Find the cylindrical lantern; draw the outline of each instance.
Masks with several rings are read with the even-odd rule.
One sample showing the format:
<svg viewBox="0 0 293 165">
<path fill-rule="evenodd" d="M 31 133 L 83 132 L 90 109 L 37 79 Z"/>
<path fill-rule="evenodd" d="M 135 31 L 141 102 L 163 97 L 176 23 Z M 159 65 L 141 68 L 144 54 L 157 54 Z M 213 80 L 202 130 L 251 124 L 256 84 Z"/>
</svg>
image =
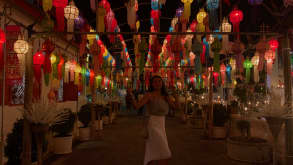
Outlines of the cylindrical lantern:
<svg viewBox="0 0 293 165">
<path fill-rule="evenodd" d="M 64 8 L 64 16 L 67 20 L 67 32 L 73 32 L 74 30 L 74 21 L 79 15 L 79 11 L 77 7 L 75 6 L 73 1 L 71 1 L 69 5 Z M 72 34 L 68 34 L 67 37 L 68 40 L 71 40 L 73 35 Z"/>
<path fill-rule="evenodd" d="M 251 71 L 250 70 L 252 67 L 253 66 L 250 60 L 248 59 L 246 59 L 243 64 L 243 65 L 246 70 L 246 83 L 249 83 L 250 81 L 250 73 Z"/>
<path fill-rule="evenodd" d="M 209 21 L 210 29 L 212 29 L 213 30 L 218 28 L 218 12 L 217 10 L 219 6 L 219 0 L 207 0 L 207 9 L 209 12 Z"/>
<path fill-rule="evenodd" d="M 0 30 L 0 72 L 2 70 L 4 65 L 3 58 L 3 44 L 5 43 L 6 39 L 5 33 L 1 28 Z"/>
<path fill-rule="evenodd" d="M 221 26 L 221 31 L 224 32 L 231 32 L 232 28 L 231 24 L 229 23 L 227 18 L 224 18 Z M 223 37 L 222 42 L 222 49 L 225 53 L 226 52 L 230 49 L 229 46 L 229 36 L 224 34 L 222 37 Z"/>
<path fill-rule="evenodd" d="M 53 0 L 53 5 L 56 9 L 56 14 L 57 26 L 57 30 L 63 32 L 64 30 L 64 9 L 66 6 L 68 2 L 68 0 Z"/>
<path fill-rule="evenodd" d="M 253 66 L 254 66 L 254 82 L 259 82 L 259 73 L 258 69 L 259 61 L 259 57 L 258 53 L 254 53 L 256 54 L 253 56 L 251 61 Z"/>
<path fill-rule="evenodd" d="M 220 67 L 221 79 L 222 85 L 224 85 L 226 80 L 226 67 L 224 63 L 222 63 Z"/>
<path fill-rule="evenodd" d="M 229 14 L 230 22 L 232 22 L 233 26 L 233 31 L 235 32 L 239 32 L 240 28 L 239 30 L 239 25 L 240 23 L 243 19 L 243 12 L 240 10 L 236 8 L 234 8 L 232 12 Z M 238 33 L 238 38 L 240 37 Z"/>
<path fill-rule="evenodd" d="M 191 12 L 191 3 L 194 1 L 192 0 L 181 0 L 184 4 L 184 14 L 183 12 L 185 20 L 187 20 L 188 22 Z"/>
<path fill-rule="evenodd" d="M 266 50 L 265 57 L 267 69 L 267 74 L 269 74 L 269 76 L 272 72 L 272 65 L 275 58 L 275 54 L 271 49 L 267 51 Z"/>
<path fill-rule="evenodd" d="M 43 64 L 45 60 L 45 55 L 41 52 L 37 52 L 33 57 L 34 70 L 34 74 L 37 81 L 38 83 L 42 82 L 40 81 L 41 79 L 41 67 Z"/>
</svg>

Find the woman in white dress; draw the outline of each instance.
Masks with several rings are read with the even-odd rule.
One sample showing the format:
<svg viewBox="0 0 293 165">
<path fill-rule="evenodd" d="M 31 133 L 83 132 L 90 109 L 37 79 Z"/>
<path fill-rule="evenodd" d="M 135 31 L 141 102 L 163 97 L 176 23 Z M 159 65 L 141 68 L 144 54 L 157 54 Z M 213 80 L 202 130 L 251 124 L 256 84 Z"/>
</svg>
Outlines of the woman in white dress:
<svg viewBox="0 0 293 165">
<path fill-rule="evenodd" d="M 171 157 L 171 153 L 168 144 L 165 128 L 165 115 L 167 115 L 169 110 L 169 106 L 172 106 L 175 110 L 176 100 L 172 101 L 169 97 L 165 88 L 162 78 L 159 76 L 153 76 L 150 82 L 150 92 L 144 95 L 144 96 L 140 101 L 136 103 L 133 100 L 133 104 L 136 110 L 145 105 L 146 105 L 146 111 L 149 115 L 149 118 L 147 126 L 147 130 L 148 134 L 146 142 L 145 152 L 144 165 L 167 165 L 168 161 Z"/>
</svg>

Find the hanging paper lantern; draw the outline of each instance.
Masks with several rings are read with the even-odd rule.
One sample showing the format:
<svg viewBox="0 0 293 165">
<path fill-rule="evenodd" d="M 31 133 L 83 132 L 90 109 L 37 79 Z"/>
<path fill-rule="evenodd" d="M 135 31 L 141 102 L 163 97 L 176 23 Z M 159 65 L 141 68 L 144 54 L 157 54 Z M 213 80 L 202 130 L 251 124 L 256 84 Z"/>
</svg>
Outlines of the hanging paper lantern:
<svg viewBox="0 0 293 165">
<path fill-rule="evenodd" d="M 233 82 L 236 78 L 235 79 L 236 69 L 236 60 L 233 58 L 231 58 L 229 62 L 232 69 L 231 72 L 231 79 Z"/>
<path fill-rule="evenodd" d="M 254 56 L 253 56 L 251 61 L 253 66 L 254 66 L 254 80 L 255 82 L 259 82 L 259 73 L 258 69 L 259 61 L 259 56 L 256 52 Z"/>
<path fill-rule="evenodd" d="M 274 51 L 277 49 L 278 49 L 279 45 L 279 42 L 277 40 L 273 39 L 269 41 L 270 49 Z"/>
<path fill-rule="evenodd" d="M 258 5 L 262 4 L 263 0 L 248 0 L 248 3 L 251 5 Z"/>
<path fill-rule="evenodd" d="M 83 28 L 85 22 L 83 18 L 80 16 L 78 16 L 74 21 L 75 28 L 79 30 Z"/>
<path fill-rule="evenodd" d="M 222 48 L 222 44 L 217 37 L 212 44 L 211 47 L 211 49 L 214 53 L 214 57 L 213 61 L 214 61 L 213 67 L 214 65 L 214 70 L 215 72 L 219 72 L 220 70 L 220 55 L 219 53 Z"/>
<path fill-rule="evenodd" d="M 232 28 L 231 24 L 229 23 L 227 18 L 225 17 L 224 17 L 221 27 L 221 31 L 224 32 L 231 32 Z"/>
<path fill-rule="evenodd" d="M 57 27 L 57 31 L 59 31 L 63 32 L 64 30 L 64 9 L 66 6 L 68 2 L 68 0 L 53 0 L 53 5 L 56 9 L 56 13 Z"/>
<path fill-rule="evenodd" d="M 246 83 L 249 83 L 250 81 L 250 74 L 251 70 L 250 70 L 253 66 L 253 65 L 249 59 L 246 59 L 243 64 L 243 65 L 246 70 Z"/>
<path fill-rule="evenodd" d="M 5 33 L 1 28 L 0 30 L 0 72 L 3 68 L 4 63 L 3 60 L 3 44 L 5 43 L 6 39 Z"/>
<path fill-rule="evenodd" d="M 43 0 L 42 2 L 43 10 L 46 12 L 50 11 L 52 7 L 52 0 Z"/>
<path fill-rule="evenodd" d="M 224 18 L 221 26 L 221 31 L 224 32 L 231 32 L 232 28 L 231 24 L 229 23 L 227 18 Z M 229 36 L 224 34 L 223 36 L 222 43 L 222 49 L 224 52 L 225 53 L 230 49 L 229 46 Z"/>
<path fill-rule="evenodd" d="M 240 10 L 236 8 L 232 9 L 234 10 L 229 14 L 230 23 L 231 21 L 233 25 L 233 30 L 234 32 L 238 32 L 240 31 L 239 26 L 240 23 L 243 19 L 243 12 Z M 238 38 L 240 37 L 238 33 Z"/>
<path fill-rule="evenodd" d="M 267 73 L 270 75 L 272 72 L 272 65 L 275 58 L 275 53 L 271 50 L 267 50 L 269 51 L 266 51 L 265 55 L 265 59 L 267 63 L 266 62 L 267 69 Z"/>
<path fill-rule="evenodd" d="M 38 83 L 40 83 L 41 77 L 41 66 L 43 65 L 45 58 L 45 54 L 44 56 L 42 52 L 37 52 L 33 57 L 34 70 L 34 74 L 36 79 Z"/>
<path fill-rule="evenodd" d="M 218 25 L 218 12 L 217 10 L 219 6 L 219 0 L 207 0 L 207 9 L 209 12 L 209 25 L 211 26 L 209 26 L 212 30 L 217 29 Z"/>
<path fill-rule="evenodd" d="M 208 15 L 207 14 L 203 8 L 201 9 L 200 10 L 197 15 L 197 22 L 199 23 L 203 23 L 204 18 Z"/>
<path fill-rule="evenodd" d="M 218 81 L 219 73 L 217 72 L 213 72 L 214 84 L 216 86 L 218 86 Z"/>
<path fill-rule="evenodd" d="M 183 13 L 184 9 L 183 7 L 178 7 L 180 8 L 176 9 L 176 17 L 181 17 Z M 178 18 L 177 19 L 178 21 Z"/>
<path fill-rule="evenodd" d="M 14 51 L 18 54 L 26 54 L 28 52 L 29 46 L 27 42 L 27 41 L 20 39 L 18 40 L 14 43 Z"/>
<path fill-rule="evenodd" d="M 184 16 L 185 20 L 187 20 L 188 21 L 190 16 L 191 10 L 191 3 L 194 1 L 192 0 L 181 0 L 184 4 Z"/>
<path fill-rule="evenodd" d="M 222 84 L 223 86 L 225 84 L 226 78 L 226 67 L 224 63 L 222 63 L 220 67 L 221 78 Z"/>
<path fill-rule="evenodd" d="M 236 60 L 237 70 L 238 68 L 241 73 L 243 72 L 243 66 L 244 58 L 242 54 L 245 48 L 244 44 L 238 40 L 234 42 L 232 46 L 232 51 L 236 56 Z"/>
<path fill-rule="evenodd" d="M 232 68 L 230 64 L 229 63 L 226 67 L 226 72 L 227 78 L 226 78 L 228 83 L 231 83 L 232 82 L 231 78 L 231 74 Z"/>
<path fill-rule="evenodd" d="M 74 21 L 79 15 L 79 11 L 77 7 L 75 6 L 73 1 L 71 1 L 69 5 L 64 8 L 64 16 L 67 20 L 67 32 L 73 32 L 74 30 Z M 71 34 L 69 34 L 67 39 L 70 40 L 71 40 L 73 35 Z"/>
<path fill-rule="evenodd" d="M 262 71 L 263 70 L 264 62 L 264 58 L 266 50 L 269 49 L 269 46 L 265 40 L 263 40 L 259 41 L 256 45 L 256 50 L 259 54 L 259 63 L 258 67 L 259 71 Z"/>
</svg>

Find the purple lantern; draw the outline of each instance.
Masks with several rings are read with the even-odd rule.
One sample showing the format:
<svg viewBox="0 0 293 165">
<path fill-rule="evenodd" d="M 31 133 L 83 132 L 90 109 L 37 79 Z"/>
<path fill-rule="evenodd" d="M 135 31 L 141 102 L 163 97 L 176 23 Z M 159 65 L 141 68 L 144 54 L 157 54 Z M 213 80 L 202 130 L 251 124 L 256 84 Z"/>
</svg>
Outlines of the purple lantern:
<svg viewBox="0 0 293 165">
<path fill-rule="evenodd" d="M 80 16 L 79 16 L 74 20 L 75 28 L 77 29 L 81 29 L 84 25 L 84 19 Z"/>
<path fill-rule="evenodd" d="M 262 4 L 263 0 L 248 0 L 248 3 L 251 5 L 258 5 Z"/>
<path fill-rule="evenodd" d="M 178 8 L 176 11 L 176 15 L 177 17 L 181 17 L 182 13 L 183 15 L 184 8 L 182 7 Z"/>
</svg>

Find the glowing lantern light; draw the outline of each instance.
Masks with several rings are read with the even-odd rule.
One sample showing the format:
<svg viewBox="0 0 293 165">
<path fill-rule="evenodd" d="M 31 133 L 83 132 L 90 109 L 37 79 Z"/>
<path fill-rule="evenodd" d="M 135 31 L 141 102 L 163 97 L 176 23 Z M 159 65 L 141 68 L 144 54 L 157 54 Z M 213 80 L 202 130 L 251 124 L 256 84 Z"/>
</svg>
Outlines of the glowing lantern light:
<svg viewBox="0 0 293 165">
<path fill-rule="evenodd" d="M 89 41 L 89 45 L 92 45 L 94 41 L 96 38 L 96 34 L 89 34 L 88 33 L 87 38 Z M 95 30 L 91 29 L 90 28 L 90 32 L 95 32 Z"/>
<path fill-rule="evenodd" d="M 230 22 L 232 22 L 233 26 L 233 31 L 235 32 L 239 32 L 239 25 L 240 23 L 243 19 L 243 12 L 240 10 L 236 8 L 234 8 L 232 12 L 229 14 Z M 238 33 L 238 37 L 239 39 L 239 35 Z"/>
<path fill-rule="evenodd" d="M 81 68 L 79 64 L 77 64 L 75 68 L 75 79 L 74 84 L 77 85 L 79 84 L 79 79 L 81 71 Z"/>
<path fill-rule="evenodd" d="M 14 51 L 18 54 L 26 54 L 28 52 L 29 46 L 27 42 L 27 41 L 20 39 L 18 40 L 14 43 Z"/>
<path fill-rule="evenodd" d="M 226 67 L 224 63 L 222 63 L 220 67 L 220 71 L 221 75 L 222 85 L 226 84 L 225 83 L 226 77 Z"/>
<path fill-rule="evenodd" d="M 270 49 L 272 49 L 274 52 L 277 48 L 278 50 L 279 44 L 279 42 L 277 40 L 273 39 L 269 41 Z"/>
<path fill-rule="evenodd" d="M 184 13 L 184 18 L 187 20 L 189 20 L 190 15 L 191 11 L 191 3 L 194 1 L 192 0 L 181 0 L 184 4 L 184 11 L 183 15 Z"/>
<path fill-rule="evenodd" d="M 267 64 L 267 73 L 270 75 L 272 72 L 272 65 L 275 58 L 275 54 L 271 49 L 267 51 L 266 50 L 265 57 Z"/>
<path fill-rule="evenodd" d="M 207 15 L 207 14 L 203 8 L 201 8 L 196 17 L 197 19 L 198 25 L 197 23 L 196 30 L 199 32 L 205 32 L 205 29 L 204 20 Z M 198 41 L 201 41 L 201 37 L 202 36 L 198 35 L 197 36 Z"/>
<path fill-rule="evenodd" d="M 52 54 L 50 58 L 51 62 L 51 64 L 54 64 L 56 61 L 57 60 L 55 54 Z"/>
<path fill-rule="evenodd" d="M 41 67 L 44 62 L 45 58 L 45 57 L 42 52 L 37 52 L 33 57 L 33 61 L 34 67 L 33 65 L 34 70 L 34 74 L 36 79 L 38 83 L 40 83 L 41 77 Z"/>
<path fill-rule="evenodd" d="M 216 86 L 218 86 L 218 81 L 219 73 L 217 72 L 213 72 L 214 84 Z"/>
<path fill-rule="evenodd" d="M 5 33 L 1 28 L 0 30 L 0 72 L 2 69 L 4 64 L 3 59 L 3 44 L 5 43 L 6 39 Z"/>
<path fill-rule="evenodd" d="M 254 80 L 255 82 L 259 82 L 259 73 L 258 69 L 259 61 L 259 56 L 256 52 L 255 54 L 252 58 L 251 60 L 252 64 L 254 67 Z"/>
<path fill-rule="evenodd" d="M 246 83 L 249 83 L 250 81 L 250 73 L 251 71 L 250 70 L 253 66 L 252 62 L 248 59 L 246 59 L 243 64 L 245 69 L 246 69 Z"/>
<path fill-rule="evenodd" d="M 79 15 L 79 11 L 77 7 L 75 6 L 73 1 L 71 1 L 69 5 L 64 8 L 64 16 L 67 20 L 67 32 L 73 32 L 74 28 L 74 21 Z M 71 34 L 68 35 L 68 40 L 71 40 L 73 35 Z"/>
<path fill-rule="evenodd" d="M 231 32 L 232 28 L 231 24 L 229 23 L 227 18 L 224 18 L 221 26 L 221 31 L 224 32 Z M 229 36 L 224 34 L 223 36 L 222 43 L 222 51 L 223 49 L 225 53 L 226 52 L 229 50 Z"/>
</svg>

